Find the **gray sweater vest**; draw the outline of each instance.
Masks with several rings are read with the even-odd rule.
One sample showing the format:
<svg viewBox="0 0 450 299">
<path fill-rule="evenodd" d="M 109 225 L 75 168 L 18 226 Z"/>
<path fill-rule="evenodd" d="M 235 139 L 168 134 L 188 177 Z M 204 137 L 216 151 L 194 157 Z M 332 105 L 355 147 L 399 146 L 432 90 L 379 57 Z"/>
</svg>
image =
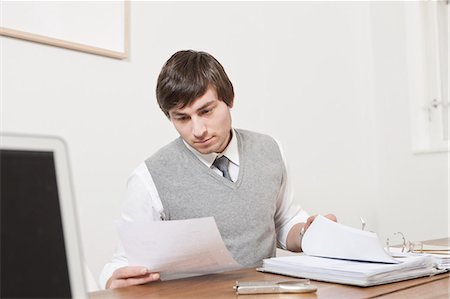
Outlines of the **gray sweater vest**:
<svg viewBox="0 0 450 299">
<path fill-rule="evenodd" d="M 284 170 L 284 165 L 277 143 L 269 136 L 243 130 L 235 130 L 237 139 L 240 161 L 238 180 L 234 183 L 219 175 L 202 163 L 184 144 L 181 138 L 176 139 L 145 161 L 159 194 L 167 219 L 174 220 L 196 218 L 213 216 L 226 246 L 237 262 L 246 267 L 254 267 L 261 264 L 262 259 L 274 256 L 276 245 L 276 235 L 274 221 L 274 217 L 276 210 L 276 200 L 281 187 Z"/>
</svg>

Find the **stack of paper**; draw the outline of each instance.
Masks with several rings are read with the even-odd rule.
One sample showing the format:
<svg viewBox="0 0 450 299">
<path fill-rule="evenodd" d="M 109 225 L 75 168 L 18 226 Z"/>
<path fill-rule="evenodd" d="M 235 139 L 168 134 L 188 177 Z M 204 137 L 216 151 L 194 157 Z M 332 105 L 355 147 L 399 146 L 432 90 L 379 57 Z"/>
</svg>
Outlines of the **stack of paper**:
<svg viewBox="0 0 450 299">
<path fill-rule="evenodd" d="M 405 258 L 402 263 L 394 264 L 374 263 L 353 261 L 318 257 L 303 255 L 297 256 L 280 257 L 263 260 L 263 271 L 268 272 L 323 281 L 362 286 L 369 286 L 388 283 L 402 280 L 431 275 L 437 273 L 433 266 L 433 262 L 430 257 L 422 256 L 413 256 Z"/>
<path fill-rule="evenodd" d="M 448 255 L 430 254 L 434 260 L 436 264 L 438 269 L 450 270 L 450 256 Z"/>
<path fill-rule="evenodd" d="M 438 245 L 423 244 L 421 249 L 417 252 L 421 252 L 423 254 L 428 254 L 432 256 L 437 265 L 438 269 L 450 269 L 450 246 L 448 245 L 444 246 Z"/>
<path fill-rule="evenodd" d="M 383 249 L 375 233 L 355 229 L 332 221 L 319 215 L 308 229 L 302 240 L 303 255 L 280 257 L 265 259 L 261 271 L 332 282 L 362 286 L 369 286 L 387 283 L 440 273 L 434 266 L 432 258 L 428 255 L 393 258 Z"/>
<path fill-rule="evenodd" d="M 450 246 L 433 245 L 427 244 L 423 244 L 421 249 L 417 250 L 412 253 L 403 253 L 401 248 L 397 248 L 393 247 L 389 248 L 391 255 L 395 257 L 414 256 L 420 256 L 427 255 L 431 256 L 435 263 L 437 268 L 445 270 L 450 270 Z"/>
</svg>

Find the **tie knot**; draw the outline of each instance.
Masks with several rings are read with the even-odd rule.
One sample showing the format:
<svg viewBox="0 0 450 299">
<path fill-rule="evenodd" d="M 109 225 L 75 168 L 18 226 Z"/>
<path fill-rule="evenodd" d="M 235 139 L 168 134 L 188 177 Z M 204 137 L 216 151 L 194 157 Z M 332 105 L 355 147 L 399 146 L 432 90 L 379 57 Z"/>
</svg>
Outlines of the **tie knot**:
<svg viewBox="0 0 450 299">
<path fill-rule="evenodd" d="M 230 162 L 228 158 L 225 156 L 221 156 L 221 157 L 216 159 L 213 164 L 216 167 L 223 172 L 225 171 L 223 170 L 228 170 L 229 162 Z"/>
<path fill-rule="evenodd" d="M 230 161 L 226 156 L 221 156 L 221 157 L 216 159 L 213 164 L 216 167 L 221 171 L 224 177 L 231 181 L 233 181 L 232 180 L 230 176 L 228 168 Z"/>
</svg>

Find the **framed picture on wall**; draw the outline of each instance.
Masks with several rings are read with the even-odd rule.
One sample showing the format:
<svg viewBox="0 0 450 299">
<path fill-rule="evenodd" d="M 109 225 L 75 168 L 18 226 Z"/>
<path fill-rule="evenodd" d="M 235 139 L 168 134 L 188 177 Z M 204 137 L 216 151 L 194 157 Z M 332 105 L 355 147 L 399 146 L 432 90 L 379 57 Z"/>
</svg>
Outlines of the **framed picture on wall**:
<svg viewBox="0 0 450 299">
<path fill-rule="evenodd" d="M 0 21 L 0 35 L 11 37 L 94 54 L 120 59 L 126 58 L 128 54 L 129 10 L 129 0 L 121 1 L 5 1 L 1 2 L 2 17 Z"/>
</svg>

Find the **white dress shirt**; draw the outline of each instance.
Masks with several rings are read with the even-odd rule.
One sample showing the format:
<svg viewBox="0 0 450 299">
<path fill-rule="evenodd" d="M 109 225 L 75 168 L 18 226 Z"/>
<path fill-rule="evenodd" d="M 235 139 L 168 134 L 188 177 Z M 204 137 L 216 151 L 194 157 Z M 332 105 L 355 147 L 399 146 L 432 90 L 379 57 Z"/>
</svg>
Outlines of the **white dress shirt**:
<svg viewBox="0 0 450 299">
<path fill-rule="evenodd" d="M 155 221 L 161 221 L 164 217 L 164 213 L 162 203 L 151 175 L 143 161 L 134 171 L 129 178 L 127 184 L 127 193 L 126 200 L 122 207 L 122 219 L 130 221 L 151 219 Z M 286 171 L 283 176 L 282 185 L 276 201 L 275 225 L 277 236 L 278 246 L 286 250 L 286 241 L 289 231 L 295 223 L 305 222 L 309 216 L 299 205 L 294 203 L 293 198 L 293 192 L 289 177 Z M 239 155 L 236 135 L 233 130 L 232 137 L 228 146 L 221 154 L 214 153 L 208 154 L 201 154 L 184 141 L 185 144 L 196 156 L 202 162 L 220 175 L 222 175 L 221 171 L 212 165 L 217 156 L 225 155 L 230 160 L 229 171 L 233 183 L 237 180 L 239 172 Z M 128 265 L 128 261 L 123 248 L 120 243 L 111 261 L 105 265 L 100 276 L 100 286 L 105 288 L 107 281 L 115 270 Z M 285 169 L 288 169 L 285 156 L 279 143 L 277 142 L 285 165 Z"/>
</svg>

